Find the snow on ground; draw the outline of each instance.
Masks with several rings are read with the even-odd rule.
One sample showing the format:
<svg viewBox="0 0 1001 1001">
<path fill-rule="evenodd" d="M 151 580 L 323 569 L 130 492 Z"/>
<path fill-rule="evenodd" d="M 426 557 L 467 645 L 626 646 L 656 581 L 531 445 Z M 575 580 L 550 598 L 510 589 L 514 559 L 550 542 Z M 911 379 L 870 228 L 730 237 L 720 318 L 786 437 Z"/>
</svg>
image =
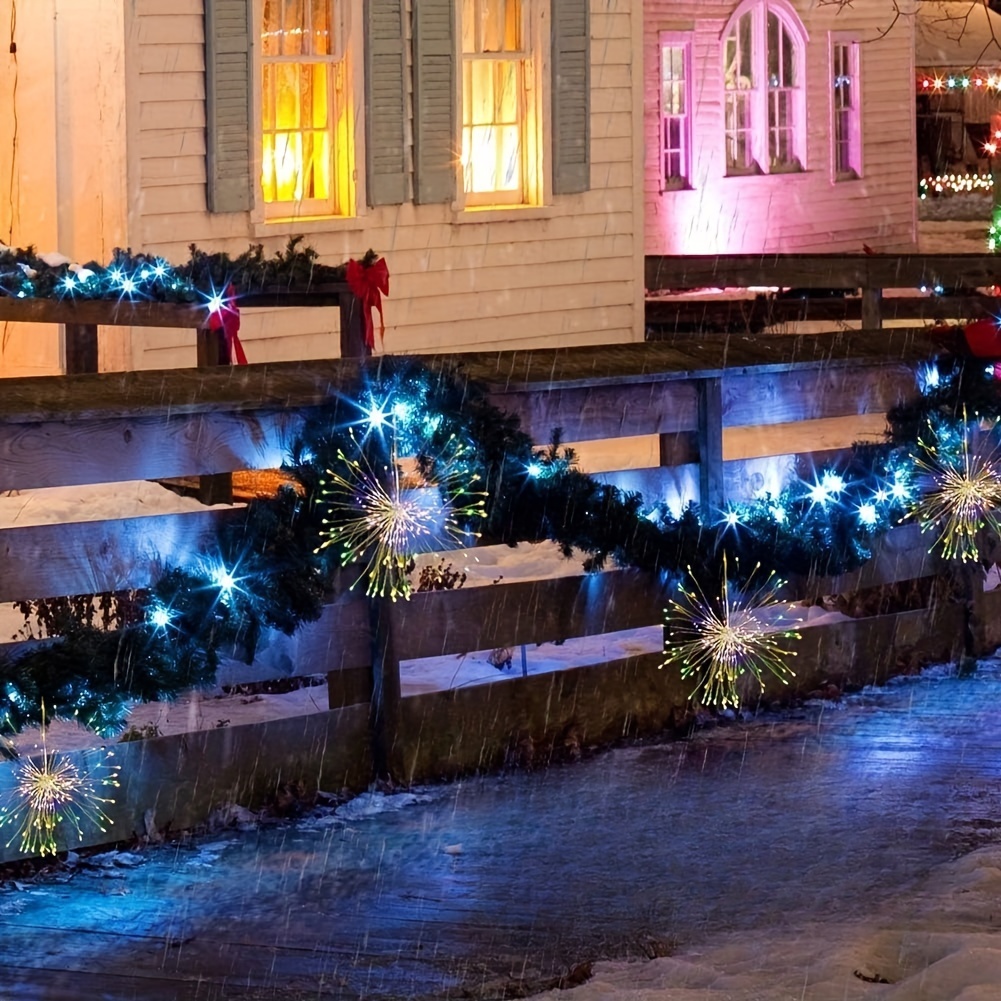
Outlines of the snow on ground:
<svg viewBox="0 0 1001 1001">
<path fill-rule="evenodd" d="M 1001 997 L 1001 937 L 998 933 L 998 902 L 1001 898 L 1001 846 L 984 848 L 935 869 L 929 879 L 864 920 L 850 923 L 825 923 L 820 916 L 815 924 L 791 932 L 769 929 L 718 936 L 674 955 L 645 962 L 602 962 L 595 964 L 591 979 L 580 987 L 537 995 L 536 1001 L 795 1001 L 996 1001 Z"/>
</svg>

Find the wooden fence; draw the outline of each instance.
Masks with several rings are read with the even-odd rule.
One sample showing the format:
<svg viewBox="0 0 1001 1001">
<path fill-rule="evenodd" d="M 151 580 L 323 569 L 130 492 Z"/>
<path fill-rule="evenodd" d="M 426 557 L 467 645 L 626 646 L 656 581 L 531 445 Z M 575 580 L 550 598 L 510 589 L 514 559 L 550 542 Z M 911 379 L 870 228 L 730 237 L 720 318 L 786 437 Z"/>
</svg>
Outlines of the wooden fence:
<svg viewBox="0 0 1001 1001">
<path fill-rule="evenodd" d="M 794 254 L 786 255 L 727 255 L 696 257 L 646 257 L 647 323 L 653 337 L 664 331 L 703 331 L 724 330 L 756 332 L 777 324 L 816 321 L 837 322 L 860 321 L 863 329 L 878 330 L 885 320 L 918 321 L 981 317 L 1001 313 L 1001 300 L 983 290 L 1001 284 L 1001 262 L 996 255 L 882 255 Z M 720 296 L 685 298 L 685 291 L 711 289 L 774 289 L 791 291 L 740 298 Z M 884 298 L 887 289 L 906 293 Z M 666 292 L 681 294 L 664 298 Z"/>
<path fill-rule="evenodd" d="M 157 823 L 188 827 L 223 800 L 259 797 L 293 775 L 316 787 L 364 786 L 374 769 L 404 780 L 429 778 L 502 762 L 513 747 L 596 742 L 632 730 L 664 727 L 689 694 L 675 675 L 657 671 L 659 654 L 638 655 L 606 665 L 403 699 L 399 661 L 595 635 L 662 623 L 663 596 L 656 580 L 633 570 L 608 572 L 416 594 L 409 602 L 370 601 L 350 590 L 332 596 L 321 618 L 283 645 L 280 665 L 266 647 L 255 665 L 226 664 L 229 681 L 327 674 L 330 711 L 301 721 L 276 722 L 122 745 L 123 793 L 114 807 L 118 836 L 142 829 L 144 814 L 155 806 Z M 685 467 L 691 467 L 703 504 L 718 508 L 744 490 L 741 468 L 758 457 L 808 455 L 849 445 L 862 425 L 878 430 L 885 411 L 914 392 L 914 370 L 935 348 L 922 332 L 896 330 L 794 337 L 711 337 L 632 345 L 463 355 L 462 369 L 488 386 L 495 404 L 519 417 L 536 442 L 545 443 L 558 426 L 568 442 L 653 438 L 657 461 L 646 468 L 603 472 L 613 483 L 625 476 L 653 498 Z M 275 466 L 302 418 L 352 384 L 359 362 L 334 361 L 5 380 L 0 397 L 0 491 L 227 473 Z M 0 529 L 0 602 L 145 586 L 163 564 L 182 563 L 211 543 L 221 520 L 239 513 L 209 510 L 192 513 Z M 903 647 L 942 657 L 955 652 L 962 622 L 956 607 L 944 606 L 933 615 L 919 611 L 806 630 L 796 685 L 806 691 L 824 679 L 868 681 L 884 677 Z M 884 536 L 875 559 L 856 573 L 834 581 L 797 580 L 791 593 L 804 597 L 929 576 L 939 570 L 913 526 Z M 199 754 L 212 757 L 211 776 L 199 770 Z M 685 275 L 707 276 L 692 262 Z M 754 269 L 733 276 L 758 281 Z"/>
</svg>

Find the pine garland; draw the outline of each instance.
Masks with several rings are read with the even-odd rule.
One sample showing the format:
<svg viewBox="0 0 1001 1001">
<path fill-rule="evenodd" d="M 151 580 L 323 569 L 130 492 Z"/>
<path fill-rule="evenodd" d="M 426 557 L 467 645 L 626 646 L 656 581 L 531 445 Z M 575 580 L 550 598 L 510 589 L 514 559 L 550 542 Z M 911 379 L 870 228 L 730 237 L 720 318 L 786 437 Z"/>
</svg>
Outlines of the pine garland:
<svg viewBox="0 0 1001 1001">
<path fill-rule="evenodd" d="M 206 303 L 232 285 L 237 296 L 269 289 L 308 291 L 315 286 L 344 282 L 346 265 L 322 265 L 314 248 L 302 245 L 302 237 L 291 237 L 284 250 L 268 258 L 260 244 L 253 245 L 235 259 L 224 253 L 206 253 L 192 243 L 189 262 L 176 268 L 159 257 L 116 249 L 109 264 L 75 264 L 57 254 L 39 254 L 34 247 L 15 249 L 0 245 L 0 294 L 23 299 L 124 300 L 169 303 Z M 370 250 L 362 261 L 369 262 L 376 256 Z"/>
</svg>

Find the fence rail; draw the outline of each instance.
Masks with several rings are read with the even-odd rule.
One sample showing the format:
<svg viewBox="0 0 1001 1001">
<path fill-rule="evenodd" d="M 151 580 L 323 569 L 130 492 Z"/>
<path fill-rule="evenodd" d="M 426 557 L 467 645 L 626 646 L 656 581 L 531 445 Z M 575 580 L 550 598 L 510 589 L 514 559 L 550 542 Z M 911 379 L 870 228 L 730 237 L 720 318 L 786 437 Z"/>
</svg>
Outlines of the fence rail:
<svg viewBox="0 0 1001 1001">
<path fill-rule="evenodd" d="M 729 255 L 682 257 L 646 256 L 645 283 L 648 295 L 708 288 L 735 289 L 795 289 L 799 298 L 760 297 L 756 300 L 706 301 L 652 299 L 647 302 L 647 323 L 658 328 L 697 329 L 761 329 L 774 323 L 810 320 L 861 320 L 863 329 L 880 329 L 884 318 L 925 320 L 997 314 L 998 299 L 975 291 L 1001 284 L 1001 260 L 995 255 L 780 254 L 774 255 Z M 950 295 L 908 296 L 884 300 L 883 293 L 887 289 L 946 292 Z M 823 291 L 861 292 L 861 299 L 811 298 L 808 293 Z"/>
</svg>

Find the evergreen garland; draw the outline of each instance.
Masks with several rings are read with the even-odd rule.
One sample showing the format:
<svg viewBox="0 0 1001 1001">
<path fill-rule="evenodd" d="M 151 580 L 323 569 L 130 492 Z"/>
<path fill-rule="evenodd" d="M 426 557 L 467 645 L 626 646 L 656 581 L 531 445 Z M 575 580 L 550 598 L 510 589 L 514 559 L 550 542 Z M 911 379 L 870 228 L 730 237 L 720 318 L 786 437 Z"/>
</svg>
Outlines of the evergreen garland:
<svg viewBox="0 0 1001 1001">
<path fill-rule="evenodd" d="M 264 290 L 307 291 L 316 286 L 344 282 L 346 265 L 330 266 L 319 263 L 317 251 L 302 244 L 302 237 L 291 237 L 284 250 L 268 257 L 259 243 L 233 259 L 226 253 L 206 253 L 192 243 L 189 262 L 175 268 L 159 257 L 116 249 L 109 264 L 75 264 L 58 254 L 39 254 L 34 247 L 15 249 L 0 245 L 0 294 L 23 299 L 121 300 L 204 305 L 231 286 L 237 296 Z M 362 261 L 369 264 L 376 256 L 369 250 Z"/>
</svg>

